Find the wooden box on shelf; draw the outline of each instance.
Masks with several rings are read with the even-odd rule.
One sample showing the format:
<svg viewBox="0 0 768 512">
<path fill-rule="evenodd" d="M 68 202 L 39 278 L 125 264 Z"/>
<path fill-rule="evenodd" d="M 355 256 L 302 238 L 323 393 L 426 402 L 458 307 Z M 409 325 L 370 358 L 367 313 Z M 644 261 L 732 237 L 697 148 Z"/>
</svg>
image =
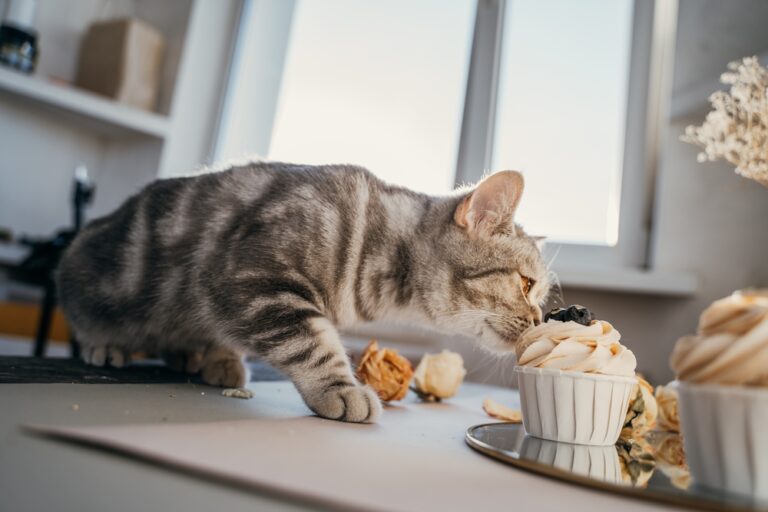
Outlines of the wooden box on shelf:
<svg viewBox="0 0 768 512">
<path fill-rule="evenodd" d="M 147 110 L 154 110 L 157 102 L 165 40 L 158 30 L 146 23 L 135 18 L 125 18 L 116 20 L 95 23 L 90 26 L 81 43 L 77 73 L 75 83 L 82 88 L 112 98 L 116 101 Z"/>
</svg>

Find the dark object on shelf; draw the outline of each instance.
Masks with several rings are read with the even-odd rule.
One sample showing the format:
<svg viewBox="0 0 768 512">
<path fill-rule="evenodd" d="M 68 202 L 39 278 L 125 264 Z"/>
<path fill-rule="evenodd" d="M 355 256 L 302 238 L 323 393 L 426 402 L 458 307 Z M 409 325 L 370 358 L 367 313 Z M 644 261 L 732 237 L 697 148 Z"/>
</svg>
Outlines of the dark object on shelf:
<svg viewBox="0 0 768 512">
<path fill-rule="evenodd" d="M 37 37 L 35 33 L 20 29 L 8 24 L 4 24 L 0 26 L 0 64 L 16 69 L 25 73 L 31 74 L 34 70 L 36 65 L 38 55 L 37 42 Z"/>
<path fill-rule="evenodd" d="M 567 308 L 556 308 L 547 313 L 544 318 L 544 322 L 545 322 L 551 319 L 563 322 L 573 321 L 582 325 L 589 326 L 594 319 L 594 316 L 590 310 L 580 305 L 573 305 Z"/>
<path fill-rule="evenodd" d="M 30 253 L 20 264 L 9 269 L 11 279 L 28 284 L 44 287 L 44 296 L 42 302 L 33 355 L 37 357 L 43 357 L 47 346 L 52 317 L 56 302 L 56 293 L 54 275 L 56 268 L 63 253 L 82 226 L 84 209 L 91 202 L 96 187 L 90 180 L 84 167 L 78 167 L 75 176 L 72 196 L 73 216 L 73 228 L 59 231 L 50 239 L 35 239 L 23 238 L 19 241 L 31 249 Z M 73 357 L 78 357 L 79 351 L 75 339 L 71 334 L 70 343 Z"/>
<path fill-rule="evenodd" d="M 7 66 L 25 73 L 31 74 L 34 70 L 37 62 L 38 53 L 37 33 L 32 27 L 36 4 L 34 0 L 9 0 L 0 29 L 0 64 Z"/>
</svg>

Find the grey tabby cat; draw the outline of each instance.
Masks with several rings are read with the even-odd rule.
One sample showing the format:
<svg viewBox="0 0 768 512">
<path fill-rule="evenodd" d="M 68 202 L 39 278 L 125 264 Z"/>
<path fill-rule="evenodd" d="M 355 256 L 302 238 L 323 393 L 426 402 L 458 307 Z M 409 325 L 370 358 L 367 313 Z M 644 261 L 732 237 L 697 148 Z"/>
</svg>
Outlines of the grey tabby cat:
<svg viewBox="0 0 768 512">
<path fill-rule="evenodd" d="M 433 197 L 384 183 L 364 168 L 344 165 L 310 166 L 265 162 L 234 167 L 222 172 L 156 181 L 125 202 L 118 210 L 89 224 L 65 253 L 58 271 L 58 288 L 63 309 L 82 348 L 83 357 L 88 364 L 122 366 L 130 352 L 141 350 L 160 352 L 172 368 L 200 374 L 211 385 L 240 388 L 249 380 L 243 356 L 253 354 L 281 370 L 291 379 L 312 411 L 323 417 L 353 422 L 375 422 L 382 410 L 374 391 L 356 381 L 336 329 L 378 319 L 414 322 L 445 332 L 472 336 L 493 350 L 508 351 L 523 330 L 541 320 L 541 307 L 549 288 L 548 273 L 535 240 L 512 221 L 524 187 L 521 174 L 509 170 L 492 175 L 473 188 L 445 197 Z"/>
</svg>

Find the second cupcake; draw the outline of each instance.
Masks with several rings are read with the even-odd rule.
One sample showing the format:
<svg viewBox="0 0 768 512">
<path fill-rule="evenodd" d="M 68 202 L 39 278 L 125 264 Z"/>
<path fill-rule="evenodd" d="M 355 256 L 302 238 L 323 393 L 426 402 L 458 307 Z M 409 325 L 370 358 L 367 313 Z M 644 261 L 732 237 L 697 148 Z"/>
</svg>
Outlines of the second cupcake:
<svg viewBox="0 0 768 512">
<path fill-rule="evenodd" d="M 671 365 L 678 378 L 680 420 L 687 459 L 696 485 L 741 494 L 762 500 L 768 500 L 768 437 L 765 433 L 768 420 L 768 289 L 740 291 L 715 302 L 701 314 L 697 334 L 683 337 L 677 342 L 671 358 Z"/>
</svg>

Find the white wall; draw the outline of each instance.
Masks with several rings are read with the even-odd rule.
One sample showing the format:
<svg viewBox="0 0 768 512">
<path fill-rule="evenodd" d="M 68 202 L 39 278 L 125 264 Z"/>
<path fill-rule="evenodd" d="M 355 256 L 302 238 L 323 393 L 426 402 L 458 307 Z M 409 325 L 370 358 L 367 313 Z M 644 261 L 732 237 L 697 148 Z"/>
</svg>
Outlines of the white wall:
<svg viewBox="0 0 768 512">
<path fill-rule="evenodd" d="M 75 167 L 80 163 L 85 163 L 95 173 L 100 167 L 103 148 L 101 142 L 90 134 L 73 130 L 61 119 L 53 120 L 45 113 L 0 93 L 0 226 L 13 229 L 16 234 L 47 235 L 58 228 L 70 225 L 69 191 Z"/>
</svg>

